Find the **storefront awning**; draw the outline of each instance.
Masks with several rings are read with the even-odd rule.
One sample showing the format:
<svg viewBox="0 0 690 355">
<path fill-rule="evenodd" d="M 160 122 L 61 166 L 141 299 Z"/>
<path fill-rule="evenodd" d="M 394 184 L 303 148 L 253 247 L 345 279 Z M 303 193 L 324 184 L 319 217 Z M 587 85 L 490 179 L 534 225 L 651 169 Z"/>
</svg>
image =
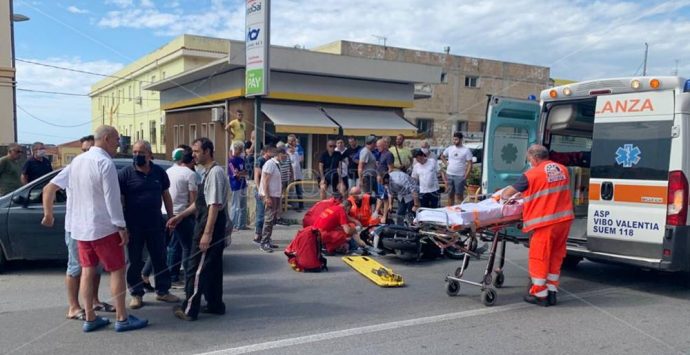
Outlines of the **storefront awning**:
<svg viewBox="0 0 690 355">
<path fill-rule="evenodd" d="M 361 136 L 373 135 L 382 136 L 394 136 L 400 134 L 407 136 L 416 136 L 417 132 L 417 127 L 413 125 L 397 114 L 393 109 L 358 108 L 324 107 L 325 112 L 342 127 L 344 135 Z"/>
<path fill-rule="evenodd" d="M 339 127 L 334 123 L 316 106 L 301 104 L 287 104 L 265 103 L 261 105 L 261 110 L 274 124 L 277 133 L 318 134 L 329 134 L 333 135 L 338 134 Z"/>
</svg>

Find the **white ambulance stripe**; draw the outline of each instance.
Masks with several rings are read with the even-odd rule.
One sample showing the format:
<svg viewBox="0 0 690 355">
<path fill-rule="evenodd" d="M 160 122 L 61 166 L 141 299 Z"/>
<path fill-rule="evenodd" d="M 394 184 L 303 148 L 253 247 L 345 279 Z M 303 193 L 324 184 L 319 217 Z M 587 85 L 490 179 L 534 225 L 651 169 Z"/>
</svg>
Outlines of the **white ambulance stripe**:
<svg viewBox="0 0 690 355">
<path fill-rule="evenodd" d="M 207 252 L 203 252 L 199 263 L 197 271 L 195 275 L 194 286 L 194 292 L 191 297 L 187 300 L 187 307 L 185 311 L 186 314 L 189 314 L 194 297 L 198 296 L 201 297 L 201 295 L 199 295 L 199 285 L 200 275 L 202 271 L 205 259 L 206 253 Z"/>
</svg>

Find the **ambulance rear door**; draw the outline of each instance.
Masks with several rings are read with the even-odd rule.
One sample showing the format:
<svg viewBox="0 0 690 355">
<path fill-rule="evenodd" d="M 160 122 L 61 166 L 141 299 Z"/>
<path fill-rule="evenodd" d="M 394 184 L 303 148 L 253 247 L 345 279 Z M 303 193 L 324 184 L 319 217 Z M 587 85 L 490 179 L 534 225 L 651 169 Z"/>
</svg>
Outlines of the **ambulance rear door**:
<svg viewBox="0 0 690 355">
<path fill-rule="evenodd" d="M 597 99 L 592 142 L 590 191 L 587 221 L 587 248 L 592 251 L 642 258 L 662 258 L 662 244 L 666 229 L 668 189 L 675 99 L 674 92 L 670 91 L 648 92 L 600 96 Z"/>
<path fill-rule="evenodd" d="M 484 146 L 482 169 L 482 189 L 484 193 L 491 193 L 516 182 L 522 173 L 527 170 L 529 166 L 526 162 L 526 153 L 529 146 L 538 142 L 540 107 L 538 101 L 507 98 L 495 96 L 489 98 L 487 110 L 487 120 L 483 148 Z M 510 235 L 526 238 L 519 230 L 512 228 L 507 231 Z"/>
</svg>

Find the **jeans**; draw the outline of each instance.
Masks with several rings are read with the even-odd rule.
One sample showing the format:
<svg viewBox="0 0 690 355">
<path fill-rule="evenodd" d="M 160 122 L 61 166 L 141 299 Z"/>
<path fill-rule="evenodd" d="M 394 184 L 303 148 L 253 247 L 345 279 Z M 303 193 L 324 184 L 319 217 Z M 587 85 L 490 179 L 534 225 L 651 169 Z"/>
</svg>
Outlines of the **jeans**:
<svg viewBox="0 0 690 355">
<path fill-rule="evenodd" d="M 302 200 L 303 198 L 303 188 L 302 184 L 296 184 L 295 187 L 295 191 L 297 198 L 297 199 Z M 304 203 L 305 202 L 301 201 L 297 203 L 299 209 L 304 209 Z M 295 180 L 295 182 L 301 181 L 303 180 Z"/>
<path fill-rule="evenodd" d="M 398 205 L 396 213 L 396 224 L 399 225 L 404 225 L 405 217 L 406 217 L 408 213 L 410 213 L 413 205 L 413 201 L 408 202 L 404 202 L 401 198 L 399 201 L 398 199 Z"/>
<path fill-rule="evenodd" d="M 265 211 L 265 205 L 262 197 L 255 193 L 256 206 L 255 229 L 255 235 L 260 237 L 263 231 Z"/>
<path fill-rule="evenodd" d="M 160 295 L 168 294 L 171 282 L 166 259 L 166 239 L 163 226 L 162 218 L 158 223 L 153 222 L 154 226 L 141 227 L 137 226 L 130 228 L 130 237 L 127 247 L 128 258 L 129 264 L 127 269 L 126 278 L 131 296 L 144 296 L 144 291 L 141 277 L 144 265 L 143 254 L 145 246 L 148 251 L 150 259 L 153 267 L 155 282 L 156 293 Z"/>
<path fill-rule="evenodd" d="M 358 185 L 359 179 L 355 178 L 348 178 L 348 186 L 351 188 Z"/>
<path fill-rule="evenodd" d="M 232 196 L 231 204 L 232 220 L 233 225 L 235 229 L 242 229 L 246 228 L 247 220 L 247 189 L 245 188 L 239 190 L 233 191 Z"/>
<path fill-rule="evenodd" d="M 420 206 L 426 208 L 438 208 L 439 206 L 439 194 L 437 190 L 436 192 L 426 193 L 421 193 L 420 196 Z"/>
<path fill-rule="evenodd" d="M 174 230 L 169 244 L 167 250 L 167 263 L 171 277 L 171 281 L 174 282 L 180 281 L 179 277 L 180 269 L 184 268 L 186 274 L 190 269 L 188 265 L 192 242 L 194 227 L 194 216 L 189 216 L 178 223 L 178 224 Z"/>
</svg>

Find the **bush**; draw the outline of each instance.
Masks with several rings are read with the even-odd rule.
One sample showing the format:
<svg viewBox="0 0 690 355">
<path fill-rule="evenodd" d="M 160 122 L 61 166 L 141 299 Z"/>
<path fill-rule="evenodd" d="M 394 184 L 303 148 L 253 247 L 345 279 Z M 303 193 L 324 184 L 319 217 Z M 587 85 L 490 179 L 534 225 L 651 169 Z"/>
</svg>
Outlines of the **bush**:
<svg viewBox="0 0 690 355">
<path fill-rule="evenodd" d="M 467 185 L 473 185 L 480 186 L 481 184 L 481 170 L 478 166 L 473 166 L 467 180 Z"/>
</svg>

